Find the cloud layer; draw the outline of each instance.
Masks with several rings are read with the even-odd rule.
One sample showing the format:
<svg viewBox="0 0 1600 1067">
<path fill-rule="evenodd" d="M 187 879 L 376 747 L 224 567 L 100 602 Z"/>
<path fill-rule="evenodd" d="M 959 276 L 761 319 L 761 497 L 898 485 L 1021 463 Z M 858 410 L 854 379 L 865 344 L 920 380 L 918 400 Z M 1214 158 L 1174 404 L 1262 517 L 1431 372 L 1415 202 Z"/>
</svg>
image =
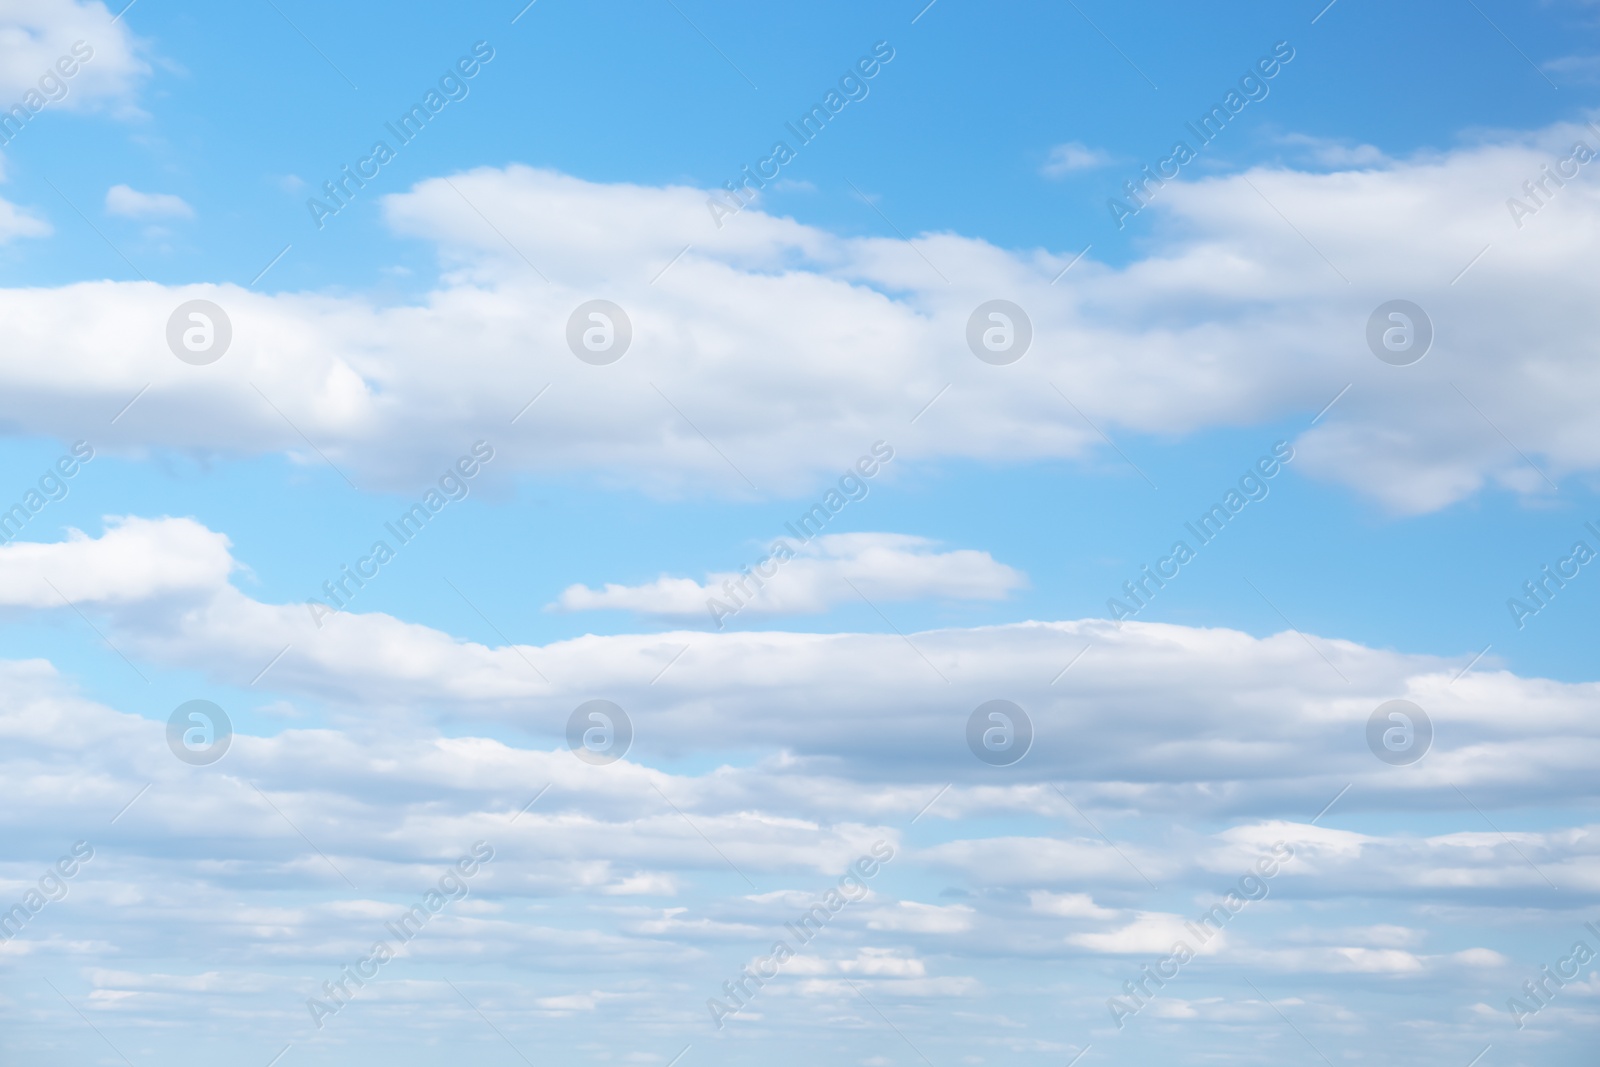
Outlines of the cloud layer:
<svg viewBox="0 0 1600 1067">
<path fill-rule="evenodd" d="M 513 1042 L 570 1044 L 623 1019 L 639 1062 L 665 1062 L 687 1042 L 805 1041 L 818 1011 L 868 1027 L 875 1005 L 934 1041 L 969 1041 L 960 1011 L 994 1012 L 1048 998 L 1063 1032 L 1019 1022 L 1001 1048 L 1055 1052 L 1120 1039 L 1105 1006 L 1219 907 L 1233 914 L 1140 1016 L 1142 1028 L 1181 1023 L 1224 1043 L 1241 1019 L 1262 1023 L 1287 1006 L 1321 1040 L 1375 997 L 1435 994 L 1451 1007 L 1425 1024 L 1489 1043 L 1511 1027 L 1502 1003 L 1537 966 L 1525 945 L 1600 908 L 1600 831 L 1577 811 L 1594 803 L 1595 690 L 1289 632 L 1271 637 L 1166 625 L 1048 622 L 905 635 L 703 632 L 584 638 L 542 646 L 487 647 L 377 613 L 344 612 L 315 624 L 305 606 L 264 604 L 238 591 L 229 538 L 190 519 L 122 517 L 95 535 L 0 546 L 0 604 L 27 617 L 88 620 L 135 663 L 186 672 L 237 695 L 286 644 L 266 683 L 316 720 L 277 731 L 241 727 L 222 763 L 198 768 L 173 758 L 161 708 L 136 689 L 122 708 L 84 697 L 45 660 L 0 661 L 0 824 L 15 857 L 0 863 L 0 906 L 24 899 L 54 857 L 82 839 L 95 855 L 0 948 L 0 965 L 71 969 L 73 1006 L 119 1037 L 135 1026 L 183 1026 L 199 1045 L 234 1042 L 331 1061 L 356 1044 L 382 1053 L 394 1028 L 419 1015 L 450 1031 L 491 1015 Z M 757 965 L 862 854 L 887 847 L 894 856 L 729 1026 L 719 1031 L 706 1005 L 743 966 Z M 306 1006 L 372 947 L 476 841 L 494 856 L 337 1015 L 318 1021 Z M 1365 722 L 1375 704 L 1399 695 L 1431 713 L 1437 740 L 1422 763 L 1391 767 L 1367 750 Z M 998 695 L 1020 703 L 1037 728 L 1033 749 L 1008 768 L 980 763 L 965 741 L 973 706 Z M 602 692 L 632 715 L 634 746 L 618 763 L 595 767 L 566 750 L 568 713 Z M 1600 979 L 1587 973 L 1535 1021 L 1534 1041 L 1590 1024 Z M 1554 798 L 1571 809 L 1539 826 L 1518 808 Z M 273 709 L 228 696 L 237 723 L 270 721 Z M 1264 1004 L 1254 990 L 1309 986 L 1319 992 Z M 833 543 L 842 555 L 886 546 L 871 535 Z M 1290 853 L 1267 880 L 1245 882 L 1266 856 Z"/>
<path fill-rule="evenodd" d="M 1570 798 L 1595 795 L 1589 764 L 1600 755 L 1600 733 L 1587 713 L 1600 685 L 1524 678 L 1483 665 L 1463 676 L 1460 663 L 1290 632 L 1259 638 L 1229 630 L 1093 620 L 1034 622 L 909 634 L 686 631 L 648 635 L 584 636 L 540 646 L 486 646 L 380 613 L 312 611 L 304 604 L 265 604 L 236 589 L 227 538 L 188 519 L 115 519 L 98 539 L 76 533 L 57 543 L 15 542 L 0 549 L 0 604 L 98 617 L 116 649 L 162 667 L 197 671 L 220 684 L 245 685 L 269 667 L 275 690 L 329 706 L 337 723 L 365 722 L 379 709 L 409 716 L 424 708 L 443 709 L 444 721 L 511 724 L 544 738 L 563 737 L 568 712 L 599 692 L 640 718 L 635 744 L 654 759 L 711 750 L 750 760 L 781 756 L 813 770 L 903 783 L 935 776 L 970 787 L 943 802 L 947 810 L 1037 806 L 1049 780 L 1083 779 L 1106 801 L 1167 810 L 1275 811 L 1288 802 L 1312 810 L 1352 780 L 1410 804 L 1453 806 L 1469 785 L 1496 804 L 1543 794 L 1556 785 Z M 991 771 L 970 757 L 964 731 L 973 708 L 996 697 L 1018 702 L 1036 726 L 1033 748 L 1008 774 L 1015 793 L 985 794 Z M 1437 740 L 1426 760 L 1400 775 L 1367 750 L 1367 721 L 1379 704 L 1398 697 L 1416 702 L 1432 717 Z M 1506 707 L 1522 708 L 1529 721 L 1506 715 Z"/>
</svg>

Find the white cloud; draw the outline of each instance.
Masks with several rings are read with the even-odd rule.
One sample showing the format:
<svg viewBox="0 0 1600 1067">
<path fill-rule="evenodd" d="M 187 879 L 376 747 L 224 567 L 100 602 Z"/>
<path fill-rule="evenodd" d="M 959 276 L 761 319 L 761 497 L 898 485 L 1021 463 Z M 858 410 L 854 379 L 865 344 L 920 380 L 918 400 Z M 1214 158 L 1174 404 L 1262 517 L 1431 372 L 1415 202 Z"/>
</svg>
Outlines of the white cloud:
<svg viewBox="0 0 1600 1067">
<path fill-rule="evenodd" d="M 1113 917 L 1117 912 L 1096 905 L 1088 893 L 1054 893 L 1044 890 L 1035 890 L 1029 894 L 1030 905 L 1035 912 L 1059 917 L 1104 919 Z"/>
<path fill-rule="evenodd" d="M 1472 948 L 1453 953 L 1451 959 L 1463 966 L 1478 968 L 1498 968 L 1508 966 L 1511 961 L 1505 956 L 1498 952 L 1485 948 Z"/>
<path fill-rule="evenodd" d="M 1410 952 L 1394 949 L 1374 949 L 1362 947 L 1344 947 L 1331 950 L 1342 965 L 1336 969 L 1359 973 L 1391 974 L 1404 973 L 1419 973 L 1424 969 L 1422 961 Z"/>
<path fill-rule="evenodd" d="M 787 972 L 797 975 L 813 976 L 835 974 L 861 975 L 874 977 L 919 978 L 927 976 L 927 968 L 924 961 L 893 950 L 869 947 L 861 950 L 855 958 L 833 958 L 809 954 L 800 955 L 784 966 Z"/>
<path fill-rule="evenodd" d="M 868 913 L 867 927 L 874 930 L 948 934 L 965 932 L 972 928 L 974 909 L 965 905 L 950 905 L 942 906 L 902 900 L 891 907 L 877 908 Z"/>
<path fill-rule="evenodd" d="M 1190 946 L 1196 955 L 1213 954 L 1228 946 L 1228 931 L 1213 932 L 1204 940 L 1189 931 L 1188 924 L 1193 921 L 1179 915 L 1153 912 L 1140 912 L 1133 921 L 1112 931 L 1100 933 L 1081 933 L 1070 935 L 1067 940 L 1073 944 L 1093 952 L 1111 954 L 1166 955 L 1171 953 L 1175 944 L 1182 942 Z"/>
<path fill-rule="evenodd" d="M 987 552 L 971 550 L 934 551 L 935 542 L 916 536 L 885 533 L 826 534 L 804 543 L 784 535 L 754 563 L 755 577 L 735 571 L 710 574 L 703 582 L 664 576 L 648 584 L 629 586 L 609 583 L 599 590 L 577 584 L 566 589 L 552 606 L 571 611 L 617 608 L 653 615 L 703 620 L 714 617 L 707 604 L 714 599 L 725 614 L 742 603 L 742 611 L 763 615 L 821 613 L 842 602 L 855 604 L 859 599 L 895 601 L 926 599 L 1000 600 L 1026 583 L 1021 573 L 992 559 Z M 772 551 L 781 543 L 792 560 Z"/>
<path fill-rule="evenodd" d="M 126 21 L 116 20 L 106 4 L 95 0 L 0 0 L 0 109 L 22 102 L 38 113 L 39 107 L 76 109 L 108 105 L 119 112 L 133 112 L 132 93 L 151 68 L 142 55 L 142 45 L 130 32 Z"/>
<path fill-rule="evenodd" d="M 71 529 L 66 540 L 48 544 L 19 540 L 0 547 L 0 605 L 45 608 L 59 606 L 63 600 L 104 604 L 153 600 L 177 594 L 209 594 L 223 585 L 234 568 L 228 539 L 189 519 L 147 519 L 130 517 L 107 519 L 108 529 L 98 539 Z"/>
<path fill-rule="evenodd" d="M 395 231 L 437 242 L 447 269 L 440 287 L 412 305 L 380 306 L 359 297 L 257 294 L 231 286 L 168 287 L 104 282 L 0 293 L 15 358 L 0 376 L 0 418 L 18 434 L 69 436 L 150 386 L 138 405 L 102 434 L 108 450 L 163 446 L 234 453 L 284 452 L 322 466 L 286 417 L 362 487 L 411 490 L 498 420 L 496 479 L 521 471 L 582 470 L 665 494 L 693 489 L 800 496 L 882 438 L 908 463 L 958 456 L 1008 462 L 1087 455 L 1106 446 L 1056 390 L 1106 432 L 1171 435 L 1313 415 L 1349 385 L 1336 407 L 1297 440 L 1296 472 L 1351 486 L 1404 513 L 1439 509 L 1493 485 L 1536 496 L 1550 491 L 1506 437 L 1555 480 L 1600 472 L 1600 436 L 1589 414 L 1600 400 L 1600 366 L 1585 319 L 1585 229 L 1600 218 L 1600 195 L 1588 180 L 1571 181 L 1518 229 L 1505 202 L 1589 130 L 1569 125 L 1356 171 L 1269 170 L 1165 185 L 1148 212 L 1155 252 L 1118 269 L 1085 258 L 1062 285 L 1050 284 L 1072 257 L 1040 250 L 1011 252 L 952 234 L 857 240 L 749 209 L 719 231 L 710 224 L 702 190 L 595 184 L 520 166 L 455 175 L 449 180 L 497 225 L 494 231 L 440 178 L 382 200 Z M 1435 352 L 1412 367 L 1389 367 L 1367 352 L 1363 332 L 1373 309 L 1400 294 L 1423 305 L 1436 326 Z M 627 309 L 635 335 L 628 355 L 608 368 L 582 364 L 564 346 L 567 317 L 600 290 Z M 974 306 L 1000 292 L 1027 308 L 1036 338 L 1015 366 L 990 367 L 967 351 L 964 329 Z M 181 301 L 214 299 L 233 319 L 233 346 L 219 363 L 200 369 L 179 362 L 165 346 L 166 320 Z M 548 383 L 551 397 L 511 426 L 508 420 Z M 545 277 L 506 249 L 512 242 Z"/>
<path fill-rule="evenodd" d="M 669 873 L 661 872 L 640 872 L 621 879 L 599 890 L 608 895 L 645 895 L 672 896 L 677 894 L 679 890 L 677 879 Z"/>
<path fill-rule="evenodd" d="M 1600 55 L 1588 54 L 1575 54 L 1547 60 L 1541 65 L 1542 69 L 1559 77 L 1561 81 L 1580 84 L 1594 84 L 1600 81 Z"/>
<path fill-rule="evenodd" d="M 38 217 L 30 211 L 0 197 L 0 244 L 8 243 L 19 237 L 48 237 L 54 230 L 49 223 Z"/>
<path fill-rule="evenodd" d="M 594 1011 L 604 1000 L 615 998 L 620 994 L 592 991 L 586 994 L 570 994 L 558 996 L 537 998 L 535 1002 L 538 1007 L 547 1011 L 569 1014 L 581 1011 Z"/>
<path fill-rule="evenodd" d="M 149 193 L 138 192 L 125 184 L 117 184 L 108 190 L 105 200 L 105 208 L 108 215 L 130 218 L 194 218 L 194 212 L 191 206 L 180 197 L 171 194 Z"/>
<path fill-rule="evenodd" d="M 988 886 L 1009 885 L 1054 886 L 1089 883 L 1122 887 L 1144 884 L 1138 872 L 1143 871 L 1152 878 L 1161 878 L 1173 859 L 1144 854 L 1130 845 L 1124 845 L 1122 857 L 1095 838 L 1077 837 L 1066 840 L 1047 838 L 996 835 L 982 838 L 958 839 L 930 847 L 922 852 L 922 860 L 935 868 L 958 872 L 964 877 Z M 1132 855 L 1136 869 L 1129 866 L 1127 856 Z"/>
<path fill-rule="evenodd" d="M 1072 173 L 1102 168 L 1116 161 L 1111 154 L 1101 149 L 1092 148 L 1075 141 L 1054 146 L 1040 170 L 1043 175 L 1053 178 L 1060 178 Z"/>
<path fill-rule="evenodd" d="M 1368 144 L 1351 145 L 1345 142 L 1297 133 L 1289 133 L 1280 138 L 1281 142 L 1294 148 L 1320 166 L 1338 168 L 1371 168 L 1396 162 L 1375 146 Z"/>
<path fill-rule="evenodd" d="M 1244 949 L 1235 952 L 1233 958 L 1242 964 L 1268 967 L 1285 972 L 1308 974 L 1364 974 L 1402 976 L 1420 976 L 1433 970 L 1436 962 L 1399 949 L 1376 949 L 1360 946 L 1333 946 L 1320 948 L 1266 949 Z"/>
</svg>

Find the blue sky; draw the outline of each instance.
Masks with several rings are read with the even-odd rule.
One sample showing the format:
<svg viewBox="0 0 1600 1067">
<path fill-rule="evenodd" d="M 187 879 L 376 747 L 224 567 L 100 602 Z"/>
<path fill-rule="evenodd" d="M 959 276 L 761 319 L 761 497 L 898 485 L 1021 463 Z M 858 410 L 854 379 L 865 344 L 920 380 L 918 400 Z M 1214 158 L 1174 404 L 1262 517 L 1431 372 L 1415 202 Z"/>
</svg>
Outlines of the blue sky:
<svg viewBox="0 0 1600 1067">
<path fill-rule="evenodd" d="M 841 5 L 755 12 L 693 2 L 405 6 L 262 0 L 232 7 L 0 2 L 0 104 L 22 103 L 0 153 L 0 518 L 13 517 L 0 553 L 0 1048 L 8 1062 L 422 1064 L 449 1057 L 570 1064 L 1117 1064 L 1437 1059 L 1463 1067 L 1582 1063 L 1600 1011 L 1594 620 L 1600 601 L 1600 454 L 1593 330 L 1600 8 L 1581 0 L 1374 5 Z M 969 717 L 997 698 L 1028 715 L 1033 746 L 1001 767 L 968 750 Z M 1434 338 L 1420 361 L 1379 359 L 1368 324 L 1392 300 L 1420 305 Z M 1431 747 L 1392 762 L 1369 744 L 1369 718 L 1388 700 L 1411 701 L 1433 725 Z M 629 716 L 631 747 L 599 765 L 572 750 L 574 709 L 599 698 Z M 1019 358 L 986 359 L 968 340 L 995 299 L 1021 310 L 1032 338 Z M 168 722 L 191 699 L 221 706 L 232 740 L 212 764 Z M 610 363 L 571 347 L 596 299 L 623 309 L 632 338 Z M 880 860 L 804 946 L 787 929 L 871 856 Z M 227 347 L 180 352 L 191 301 L 227 319 Z M 781 142 L 779 174 L 736 206 L 722 189 Z M 384 140 L 383 163 L 340 205 L 321 190 Z M 326 986 L 383 942 L 399 950 L 347 998 Z M 386 927 L 417 904 L 427 925 L 405 945 Z M 404 144 L 391 128 L 417 103 L 432 117 Z M 385 552 L 353 597 L 326 588 Z M 1191 927 L 1234 891 L 1220 937 Z M 819 104 L 832 118 L 807 141 L 791 128 Z M 1205 145 L 1191 128 L 1216 106 L 1227 121 Z M 1212 540 L 1192 529 L 1217 504 L 1229 518 Z M 427 524 L 404 540 L 391 527 L 418 504 Z"/>
</svg>

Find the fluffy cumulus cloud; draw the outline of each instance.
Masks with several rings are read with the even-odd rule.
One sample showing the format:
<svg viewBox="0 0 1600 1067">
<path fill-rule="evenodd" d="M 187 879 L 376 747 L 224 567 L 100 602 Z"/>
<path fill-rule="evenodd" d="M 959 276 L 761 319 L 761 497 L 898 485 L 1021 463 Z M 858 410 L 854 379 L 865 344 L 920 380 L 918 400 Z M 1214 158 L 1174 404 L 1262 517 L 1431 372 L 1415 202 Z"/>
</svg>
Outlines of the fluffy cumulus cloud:
<svg viewBox="0 0 1600 1067">
<path fill-rule="evenodd" d="M 753 568 L 756 574 L 733 572 L 710 574 L 703 582 L 664 576 L 650 583 L 632 586 L 609 583 L 599 590 L 576 584 L 565 590 L 553 606 L 569 611 L 617 608 L 656 616 L 718 619 L 737 608 L 756 614 L 801 614 L 826 612 L 833 605 L 861 599 L 898 601 L 928 598 L 1000 600 L 1026 582 L 1021 573 L 994 560 L 987 552 L 972 550 L 936 551 L 933 541 L 910 535 L 878 533 L 828 534 L 809 541 L 781 537 Z"/>
<path fill-rule="evenodd" d="M 1593 298 L 1584 257 L 1600 216 L 1590 165 L 1573 162 L 1576 142 L 1600 149 L 1596 128 L 1577 123 L 1402 160 L 1370 160 L 1312 173 L 1278 168 L 1168 185 L 1152 193 L 1153 251 L 1120 267 L 1085 259 L 1052 285 L 1072 256 L 1044 250 L 1010 251 L 951 233 L 912 239 L 847 238 L 750 208 L 717 229 L 699 189 L 594 183 L 517 165 L 428 180 L 383 202 L 394 231 L 437 243 L 445 268 L 438 287 L 413 304 L 384 304 L 358 297 L 105 282 L 0 294 L 12 339 L 0 361 L 0 415 L 19 433 L 63 435 L 92 418 L 103 422 L 148 384 L 148 393 L 103 436 L 114 450 L 164 446 L 238 453 L 286 451 L 318 464 L 321 451 L 363 487 L 409 488 L 473 439 L 492 439 L 508 460 L 499 470 L 583 470 L 667 493 L 690 486 L 734 494 L 801 493 L 883 438 L 909 458 L 970 457 L 1009 461 L 1080 455 L 1105 446 L 1096 431 L 1171 435 L 1313 414 L 1344 395 L 1297 443 L 1305 473 L 1352 487 L 1399 511 L 1433 511 L 1494 485 L 1536 496 L 1600 469 L 1600 440 L 1589 415 L 1600 395 L 1586 315 Z M 1035 334 L 1028 354 L 1010 367 L 979 362 L 964 339 L 973 308 L 999 294 L 1026 308 Z M 1368 316 L 1392 298 L 1421 304 L 1435 329 L 1431 352 L 1412 367 L 1381 363 L 1366 346 Z M 213 299 L 232 319 L 232 347 L 218 363 L 190 367 L 167 350 L 166 323 L 180 302 Z M 566 345 L 569 316 L 588 299 L 609 299 L 626 309 L 633 337 L 621 361 L 602 367 L 579 361 Z"/>
<path fill-rule="evenodd" d="M 212 593 L 223 585 L 234 566 L 227 538 L 187 519 L 152 520 L 131 518 L 110 520 L 102 536 L 93 539 L 79 531 L 71 531 L 67 540 L 50 545 L 18 540 L 0 548 L 0 605 L 46 607 L 77 601 L 105 604 L 149 601 L 182 594 Z"/>
</svg>

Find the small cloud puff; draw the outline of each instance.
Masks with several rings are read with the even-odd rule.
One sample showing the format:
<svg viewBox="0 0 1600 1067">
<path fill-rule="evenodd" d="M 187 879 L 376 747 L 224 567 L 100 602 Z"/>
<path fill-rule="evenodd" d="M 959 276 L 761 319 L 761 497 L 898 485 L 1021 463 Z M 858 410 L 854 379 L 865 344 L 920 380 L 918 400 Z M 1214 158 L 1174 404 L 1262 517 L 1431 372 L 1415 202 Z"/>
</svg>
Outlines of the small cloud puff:
<svg viewBox="0 0 1600 1067">
<path fill-rule="evenodd" d="M 180 197 L 170 194 L 138 192 L 125 184 L 118 184 L 108 190 L 105 200 L 105 210 L 108 215 L 133 219 L 146 218 L 193 218 L 195 213 L 192 207 Z"/>
</svg>

